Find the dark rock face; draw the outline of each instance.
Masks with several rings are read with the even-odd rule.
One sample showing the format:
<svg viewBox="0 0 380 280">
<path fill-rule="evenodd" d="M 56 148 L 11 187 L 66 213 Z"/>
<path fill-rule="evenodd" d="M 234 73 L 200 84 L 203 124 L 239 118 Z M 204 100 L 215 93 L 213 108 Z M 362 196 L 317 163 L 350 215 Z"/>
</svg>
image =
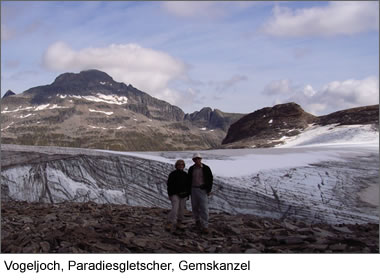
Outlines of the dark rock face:
<svg viewBox="0 0 380 280">
<path fill-rule="evenodd" d="M 372 106 L 366 106 L 349 109 L 336 112 L 323 116 L 319 117 L 318 124 L 322 125 L 326 125 L 338 123 L 341 125 L 347 125 L 366 124 L 370 124 L 379 125 L 379 105 L 374 105 Z"/>
<path fill-rule="evenodd" d="M 317 117 L 305 112 L 297 103 L 287 103 L 274 106 L 275 107 L 267 107 L 256 111 L 243 117 L 231 125 L 225 138 L 221 144 L 228 144 L 247 138 L 252 138 L 258 141 L 258 146 L 266 146 L 268 139 L 279 138 L 282 136 L 289 136 L 290 130 L 305 128 L 309 124 L 317 121 Z"/>
<path fill-rule="evenodd" d="M 183 119 L 184 113 L 181 109 L 166 102 L 155 98 L 135 88 L 131 85 L 127 85 L 115 81 L 107 74 L 98 70 L 87 70 L 77 74 L 73 73 L 66 73 L 58 76 L 52 84 L 48 85 L 35 87 L 24 92 L 33 96 L 30 102 L 35 105 L 45 104 L 54 101 L 60 103 L 59 98 L 55 98 L 57 94 L 64 95 L 70 95 L 71 94 L 85 96 L 91 96 L 98 93 L 106 95 L 110 95 L 114 94 L 128 98 L 128 102 L 127 109 L 139 113 L 143 113 L 146 117 L 172 121 L 178 121 Z"/>
<path fill-rule="evenodd" d="M 9 96 L 16 95 L 13 91 L 9 90 L 8 90 L 2 98 L 5 98 Z"/>
<path fill-rule="evenodd" d="M 184 228 L 171 233 L 164 230 L 169 209 L 134 207 L 121 205 L 86 203 L 68 203 L 54 204 L 32 203 L 10 201 L 1 203 L 1 247 L 2 253 L 161 253 L 379 253 L 379 224 L 346 225 L 342 224 L 336 225 L 317 224 L 311 225 L 295 220 L 282 221 L 248 215 L 234 215 L 211 213 L 209 233 L 204 235 L 194 225 L 190 212 L 185 212 Z"/>
<path fill-rule="evenodd" d="M 59 87 L 60 86 L 65 87 L 69 86 L 78 87 L 82 87 L 86 88 L 96 86 L 101 82 L 105 82 L 114 83 L 115 81 L 109 75 L 104 72 L 97 70 L 88 70 L 86 71 L 82 71 L 78 74 L 72 73 L 65 73 L 58 76 L 55 80 L 52 85 Z"/>
<path fill-rule="evenodd" d="M 201 111 L 196 111 L 190 114 L 186 114 L 185 117 L 186 120 L 194 121 L 195 122 L 199 122 L 203 124 L 207 124 L 211 117 L 212 111 L 213 110 L 209 107 L 204 107 L 206 108 L 202 108 Z"/>
</svg>

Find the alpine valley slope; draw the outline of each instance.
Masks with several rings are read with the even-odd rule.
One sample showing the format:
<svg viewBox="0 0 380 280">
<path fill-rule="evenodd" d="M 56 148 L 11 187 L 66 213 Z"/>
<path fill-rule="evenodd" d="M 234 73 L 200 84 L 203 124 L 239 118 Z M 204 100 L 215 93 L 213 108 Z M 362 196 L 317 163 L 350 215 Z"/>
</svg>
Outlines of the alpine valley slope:
<svg viewBox="0 0 380 280">
<path fill-rule="evenodd" d="M 204 108 L 200 111 L 190 114 L 186 114 L 179 108 L 128 85 L 114 81 L 108 74 L 97 70 L 88 70 L 77 73 L 66 73 L 58 76 L 52 84 L 32 88 L 20 94 L 14 94 L 10 91 L 2 98 L 1 111 L 1 121 L 2 143 L 9 144 L 72 147 L 141 151 L 158 150 L 208 149 L 218 147 L 225 136 L 230 124 L 240 118 L 243 114 L 225 113 L 216 109 Z"/>
</svg>

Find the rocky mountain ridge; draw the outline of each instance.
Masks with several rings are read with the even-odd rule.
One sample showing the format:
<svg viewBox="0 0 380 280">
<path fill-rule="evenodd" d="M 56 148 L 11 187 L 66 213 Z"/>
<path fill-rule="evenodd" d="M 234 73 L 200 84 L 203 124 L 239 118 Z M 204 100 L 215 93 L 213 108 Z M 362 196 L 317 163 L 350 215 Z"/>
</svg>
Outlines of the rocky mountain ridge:
<svg viewBox="0 0 380 280">
<path fill-rule="evenodd" d="M 115 81 L 107 74 L 98 70 L 87 70 L 77 74 L 73 73 L 67 73 L 59 75 L 52 84 L 44 86 L 34 87 L 23 93 L 33 95 L 31 103 L 35 105 L 40 105 L 50 103 L 57 95 L 60 97 L 67 95 L 90 96 L 101 94 L 108 96 L 116 95 L 119 97 L 124 97 L 126 109 L 139 113 L 143 113 L 147 117 L 161 120 L 176 121 L 183 120 L 184 114 L 181 109 L 166 102 L 153 97 L 135 88 L 131 85 L 127 85 Z"/>
<path fill-rule="evenodd" d="M 227 131 L 230 125 L 240 118 L 244 114 L 232 113 L 226 113 L 221 111 L 217 109 L 212 110 L 210 107 L 206 107 L 198 111 L 196 111 L 190 114 L 185 115 L 184 119 L 189 121 L 198 126 L 210 129 L 216 129 L 220 128 L 224 131 Z"/>
<path fill-rule="evenodd" d="M 153 97 L 135 88 L 131 85 L 116 82 L 106 73 L 96 70 L 87 70 L 77 74 L 67 73 L 58 76 L 52 84 L 32 88 L 20 94 L 3 97 L 1 114 L 2 138 L 3 143 L 30 145 L 45 145 L 79 147 L 120 150 L 173 150 L 214 148 L 220 144 L 230 124 L 241 116 L 240 114 L 229 114 L 218 111 L 211 117 L 207 116 L 200 116 L 194 119 L 190 115 L 186 116 L 181 109 L 166 102 Z"/>
<path fill-rule="evenodd" d="M 222 142 L 224 148 L 263 148 L 272 147 L 283 144 L 283 139 L 298 135 L 311 126 L 325 126 L 333 124 L 338 125 L 361 125 L 372 124 L 373 128 L 378 130 L 379 120 L 379 105 L 366 106 L 343 110 L 323 116 L 315 116 L 306 112 L 296 103 L 286 103 L 260 109 L 243 117 L 231 125 L 226 136 Z"/>
<path fill-rule="evenodd" d="M 359 107 L 341 111 L 318 117 L 306 112 L 296 103 L 279 104 L 272 107 L 267 107 L 248 114 L 227 113 L 207 107 L 187 115 L 178 107 L 153 97 L 129 85 L 117 82 L 106 73 L 96 70 L 88 70 L 77 73 L 65 73 L 57 77 L 52 84 L 32 88 L 21 94 L 8 94 L 2 98 L 1 115 L 2 142 L 8 144 L 94 148 L 112 150 L 122 150 L 149 151 L 210 149 L 225 148 L 261 148 L 278 146 L 284 143 L 284 139 L 298 135 L 311 126 L 372 124 L 378 131 L 379 105 Z"/>
</svg>

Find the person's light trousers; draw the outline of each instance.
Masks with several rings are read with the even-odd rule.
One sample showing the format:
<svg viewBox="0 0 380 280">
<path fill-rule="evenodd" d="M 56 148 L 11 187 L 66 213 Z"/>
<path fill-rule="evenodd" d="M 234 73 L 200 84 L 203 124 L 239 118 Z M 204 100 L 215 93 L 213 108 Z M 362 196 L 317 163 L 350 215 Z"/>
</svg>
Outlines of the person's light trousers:
<svg viewBox="0 0 380 280">
<path fill-rule="evenodd" d="M 182 221 L 184 216 L 184 211 L 186 203 L 187 198 L 181 198 L 177 195 L 173 195 L 169 197 L 171 202 L 172 208 L 168 216 L 168 221 L 173 224 L 175 224 L 179 221 Z"/>
<path fill-rule="evenodd" d="M 195 221 L 200 222 L 201 226 L 205 228 L 209 227 L 208 226 L 209 212 L 207 191 L 199 188 L 192 188 L 191 195 L 192 211 Z"/>
</svg>

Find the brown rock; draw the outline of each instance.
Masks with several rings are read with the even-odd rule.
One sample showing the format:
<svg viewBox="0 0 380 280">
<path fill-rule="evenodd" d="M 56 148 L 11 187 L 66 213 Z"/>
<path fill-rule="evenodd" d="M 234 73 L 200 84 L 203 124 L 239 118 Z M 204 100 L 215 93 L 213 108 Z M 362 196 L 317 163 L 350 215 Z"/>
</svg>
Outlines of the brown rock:
<svg viewBox="0 0 380 280">
<path fill-rule="evenodd" d="M 348 247 L 347 246 L 346 244 L 339 244 L 341 243 L 337 244 L 331 245 L 329 247 L 330 250 L 335 251 L 346 251 L 344 250 Z"/>
<path fill-rule="evenodd" d="M 1 245 L 2 253 L 18 253 L 22 252 L 37 253 L 177 253 L 304 253 L 324 252 L 374 253 L 379 251 L 379 229 L 377 224 L 351 225 L 328 225 L 324 224 L 310 225 L 297 221 L 285 222 L 273 219 L 266 219 L 250 215 L 239 216 L 210 213 L 210 234 L 203 234 L 193 226 L 192 216 L 185 217 L 184 223 L 190 226 L 182 230 L 178 230 L 174 234 L 164 231 L 162 225 L 166 222 L 168 210 L 164 209 L 115 205 L 110 206 L 93 204 L 88 205 L 79 203 L 63 203 L 59 205 L 10 201 L 2 202 Z M 27 217 L 24 222 L 19 219 L 23 217 Z M 32 224 L 28 218 L 34 219 Z"/>
<path fill-rule="evenodd" d="M 43 253 L 47 253 L 50 252 L 50 244 L 48 242 L 44 241 L 42 242 L 39 243 L 39 244 L 41 248 L 41 250 Z"/>
<path fill-rule="evenodd" d="M 57 218 L 56 214 L 52 214 L 54 213 L 50 214 L 49 214 L 45 216 L 45 221 L 49 222 L 57 220 Z"/>
<path fill-rule="evenodd" d="M 325 251 L 328 247 L 328 245 L 326 244 L 311 244 L 309 245 L 308 246 L 308 247 L 314 250 L 323 251 Z"/>
<path fill-rule="evenodd" d="M 38 244 L 34 243 L 33 243 L 31 244 L 30 244 L 23 248 L 22 251 L 24 253 L 38 253 L 40 248 Z"/>
<path fill-rule="evenodd" d="M 352 233 L 352 231 L 346 227 L 344 225 L 343 227 L 337 226 L 332 226 L 333 229 L 340 232 L 345 233 L 350 233 L 348 234 Z"/>
<path fill-rule="evenodd" d="M 247 249 L 244 253 L 260 253 L 260 250 L 259 250 L 255 248 L 251 248 Z"/>
</svg>

